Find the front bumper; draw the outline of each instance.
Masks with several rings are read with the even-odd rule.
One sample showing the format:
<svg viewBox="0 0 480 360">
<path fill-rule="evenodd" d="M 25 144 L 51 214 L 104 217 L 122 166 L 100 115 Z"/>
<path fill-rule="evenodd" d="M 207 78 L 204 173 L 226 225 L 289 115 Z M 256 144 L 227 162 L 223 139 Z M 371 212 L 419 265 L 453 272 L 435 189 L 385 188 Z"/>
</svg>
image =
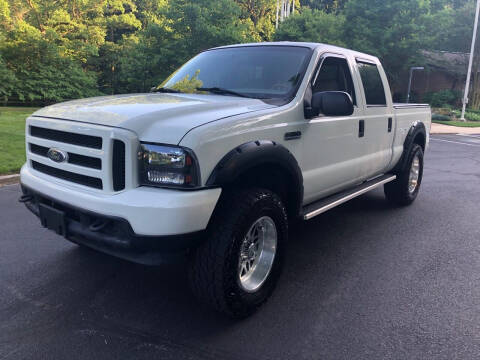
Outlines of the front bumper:
<svg viewBox="0 0 480 360">
<path fill-rule="evenodd" d="M 146 188 L 138 188 L 111 195 L 91 193 L 59 185 L 54 178 L 50 181 L 36 175 L 34 170 L 24 166 L 21 172 L 21 180 L 23 195 L 21 200 L 35 215 L 40 216 L 39 206 L 42 204 L 65 213 L 65 230 L 62 235 L 73 242 L 85 245 L 100 251 L 135 262 L 150 265 L 174 261 L 183 256 L 188 249 L 196 246 L 203 239 L 203 235 L 222 189 L 212 189 L 196 191 L 186 191 Z"/>
<path fill-rule="evenodd" d="M 112 194 L 96 192 L 84 187 L 78 186 L 63 180 L 40 173 L 25 165 L 21 169 L 21 183 L 25 186 L 46 197 L 64 202 L 73 207 L 110 217 L 122 218 L 129 223 L 135 234 L 147 236 L 161 236 L 185 234 L 200 231 L 206 228 L 221 193 L 220 188 L 191 191 L 146 187 L 139 187 Z"/>
</svg>

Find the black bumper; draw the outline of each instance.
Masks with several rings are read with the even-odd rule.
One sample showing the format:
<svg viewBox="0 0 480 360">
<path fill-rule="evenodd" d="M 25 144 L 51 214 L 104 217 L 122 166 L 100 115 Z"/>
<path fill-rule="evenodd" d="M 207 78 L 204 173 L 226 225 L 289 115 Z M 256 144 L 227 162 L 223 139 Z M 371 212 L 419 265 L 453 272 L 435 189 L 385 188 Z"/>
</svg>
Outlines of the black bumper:
<svg viewBox="0 0 480 360">
<path fill-rule="evenodd" d="M 164 236 L 143 236 L 135 234 L 131 226 L 125 219 L 107 216 L 80 209 L 63 202 L 49 198 L 22 185 L 23 195 L 20 199 L 30 211 L 40 218 L 40 206 L 47 207 L 63 214 L 64 227 L 58 233 L 74 243 L 80 244 L 108 254 L 134 262 L 149 265 L 156 265 L 181 261 L 189 251 L 197 246 L 204 239 L 204 231 L 180 235 Z"/>
</svg>

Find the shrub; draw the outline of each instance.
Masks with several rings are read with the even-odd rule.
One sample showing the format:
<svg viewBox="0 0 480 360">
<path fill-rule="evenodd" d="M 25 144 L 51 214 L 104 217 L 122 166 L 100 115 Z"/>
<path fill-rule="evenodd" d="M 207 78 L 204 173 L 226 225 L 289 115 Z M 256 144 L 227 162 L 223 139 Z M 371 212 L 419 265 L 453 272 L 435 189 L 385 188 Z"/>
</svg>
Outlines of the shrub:
<svg viewBox="0 0 480 360">
<path fill-rule="evenodd" d="M 460 91 L 446 90 L 435 92 L 431 92 L 424 94 L 423 99 L 424 102 L 429 103 L 433 107 L 446 107 L 458 105 L 458 104 L 461 99 L 461 95 Z"/>
<path fill-rule="evenodd" d="M 471 110 L 467 110 L 465 113 L 465 119 L 469 121 L 480 121 L 480 113 Z M 461 111 L 459 110 L 455 110 L 452 112 L 456 118 L 461 118 Z M 433 120 L 433 117 L 432 118 Z"/>
<path fill-rule="evenodd" d="M 465 118 L 470 121 L 480 121 L 480 114 L 475 112 L 467 111 L 465 115 Z"/>
<path fill-rule="evenodd" d="M 446 115 L 438 114 L 433 114 L 432 117 L 432 121 L 451 121 L 451 117 Z"/>
</svg>

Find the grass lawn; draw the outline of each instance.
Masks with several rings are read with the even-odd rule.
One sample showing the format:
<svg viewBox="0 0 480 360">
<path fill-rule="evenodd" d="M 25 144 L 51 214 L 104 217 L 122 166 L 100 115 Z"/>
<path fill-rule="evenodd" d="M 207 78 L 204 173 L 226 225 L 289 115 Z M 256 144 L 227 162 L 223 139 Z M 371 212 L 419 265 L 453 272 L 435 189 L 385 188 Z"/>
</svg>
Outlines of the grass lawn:
<svg viewBox="0 0 480 360">
<path fill-rule="evenodd" d="M 25 119 L 36 110 L 36 108 L 22 107 L 0 107 L 0 175 L 2 175 L 19 172 L 20 167 L 25 163 Z"/>
<path fill-rule="evenodd" d="M 459 121 L 445 121 L 433 120 L 434 124 L 435 123 L 446 125 L 462 127 L 480 127 L 480 121 L 465 121 L 467 122 Z"/>
</svg>

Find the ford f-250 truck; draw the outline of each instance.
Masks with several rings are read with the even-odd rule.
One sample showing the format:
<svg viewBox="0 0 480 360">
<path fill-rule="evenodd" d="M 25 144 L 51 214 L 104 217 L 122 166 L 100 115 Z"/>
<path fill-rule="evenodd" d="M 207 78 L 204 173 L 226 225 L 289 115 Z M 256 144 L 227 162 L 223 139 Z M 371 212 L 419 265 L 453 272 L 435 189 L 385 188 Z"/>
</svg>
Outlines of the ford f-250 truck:
<svg viewBox="0 0 480 360">
<path fill-rule="evenodd" d="M 429 141 L 431 111 L 427 104 L 394 105 L 384 70 L 377 57 L 323 44 L 281 42 L 225 46 L 204 51 L 182 66 L 151 93 L 110 96 L 71 101 L 46 107 L 34 113 L 26 122 L 27 161 L 21 170 L 22 202 L 40 218 L 41 224 L 77 244 L 143 264 L 158 264 L 188 255 L 192 290 L 199 298 L 224 313 L 237 317 L 248 316 L 269 297 L 278 279 L 285 255 L 289 222 L 298 218 L 307 220 L 372 189 L 383 186 L 386 198 L 396 204 L 409 205 L 417 196 L 422 179 L 424 153 Z"/>
</svg>

